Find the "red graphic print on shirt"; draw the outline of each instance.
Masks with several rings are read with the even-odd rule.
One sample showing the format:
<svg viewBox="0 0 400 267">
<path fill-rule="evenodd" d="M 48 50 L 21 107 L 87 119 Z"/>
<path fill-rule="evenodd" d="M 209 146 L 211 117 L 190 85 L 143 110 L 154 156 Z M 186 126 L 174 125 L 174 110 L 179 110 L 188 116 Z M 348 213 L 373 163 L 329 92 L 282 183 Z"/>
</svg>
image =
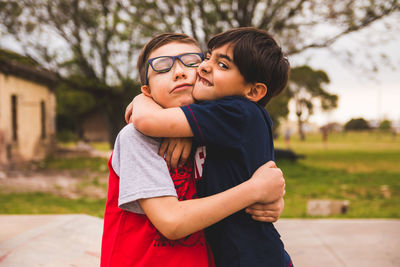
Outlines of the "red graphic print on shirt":
<svg viewBox="0 0 400 267">
<path fill-rule="evenodd" d="M 174 184 L 178 197 L 179 201 L 190 199 L 197 198 L 195 185 L 192 174 L 193 174 L 193 163 L 189 162 L 181 167 L 174 169 L 170 170 L 170 174 Z M 182 246 L 194 246 L 199 243 L 202 247 L 204 245 L 203 238 L 202 239 L 203 232 L 197 232 L 193 234 L 189 235 L 184 238 L 177 240 L 169 240 L 157 231 L 157 235 L 156 237 L 154 246 L 174 246 L 178 244 Z"/>
</svg>

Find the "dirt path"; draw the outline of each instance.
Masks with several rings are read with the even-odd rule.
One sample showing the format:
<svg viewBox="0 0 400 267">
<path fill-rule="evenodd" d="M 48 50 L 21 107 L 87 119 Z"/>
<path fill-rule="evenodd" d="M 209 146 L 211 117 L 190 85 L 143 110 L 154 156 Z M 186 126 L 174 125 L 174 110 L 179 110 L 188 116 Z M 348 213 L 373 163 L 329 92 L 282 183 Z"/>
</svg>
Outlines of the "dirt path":
<svg viewBox="0 0 400 267">
<path fill-rule="evenodd" d="M 12 192 L 42 192 L 51 193 L 69 198 L 89 197 L 98 198 L 105 198 L 107 191 L 107 174 L 103 173 L 89 172 L 57 171 L 13 171 L 8 173 L 2 172 L 0 174 L 0 191 L 9 193 Z"/>
</svg>

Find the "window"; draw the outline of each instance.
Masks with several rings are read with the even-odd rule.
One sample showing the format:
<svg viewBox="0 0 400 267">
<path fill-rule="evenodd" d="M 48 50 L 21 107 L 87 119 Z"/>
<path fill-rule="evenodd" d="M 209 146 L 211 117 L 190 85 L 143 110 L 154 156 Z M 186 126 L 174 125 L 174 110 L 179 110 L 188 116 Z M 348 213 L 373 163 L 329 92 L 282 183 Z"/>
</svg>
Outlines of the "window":
<svg viewBox="0 0 400 267">
<path fill-rule="evenodd" d="M 17 141 L 18 140 L 18 136 L 17 132 L 18 130 L 17 117 L 17 97 L 16 95 L 12 95 L 11 98 L 11 109 L 12 121 L 11 119 L 12 125 L 12 137 L 13 141 Z"/>
<path fill-rule="evenodd" d="M 41 138 L 44 139 L 46 138 L 46 115 L 45 102 L 43 101 L 42 100 L 40 104 L 41 110 Z"/>
</svg>

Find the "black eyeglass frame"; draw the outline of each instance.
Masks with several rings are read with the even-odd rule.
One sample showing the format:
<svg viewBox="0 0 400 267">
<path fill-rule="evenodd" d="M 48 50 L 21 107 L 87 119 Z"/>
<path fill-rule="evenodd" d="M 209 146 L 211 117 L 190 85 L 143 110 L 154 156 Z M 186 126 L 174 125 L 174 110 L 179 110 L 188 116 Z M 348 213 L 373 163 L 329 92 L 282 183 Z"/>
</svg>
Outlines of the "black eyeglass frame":
<svg viewBox="0 0 400 267">
<path fill-rule="evenodd" d="M 160 73 L 164 73 L 170 71 L 173 66 L 175 63 L 176 59 L 178 59 L 184 66 L 193 68 L 197 68 L 199 66 L 194 66 L 185 64 L 182 60 L 181 57 L 187 55 L 191 55 L 191 54 L 200 56 L 202 62 L 204 59 L 204 54 L 202 53 L 185 53 L 175 56 L 161 56 L 153 58 L 147 60 L 146 64 L 145 79 L 145 84 L 143 85 L 148 85 L 148 73 L 149 65 L 151 66 L 154 71 Z M 154 67 L 152 63 L 155 60 L 160 58 L 170 58 L 172 59 L 172 63 L 170 67 L 165 69 L 160 70 L 156 70 Z"/>
</svg>

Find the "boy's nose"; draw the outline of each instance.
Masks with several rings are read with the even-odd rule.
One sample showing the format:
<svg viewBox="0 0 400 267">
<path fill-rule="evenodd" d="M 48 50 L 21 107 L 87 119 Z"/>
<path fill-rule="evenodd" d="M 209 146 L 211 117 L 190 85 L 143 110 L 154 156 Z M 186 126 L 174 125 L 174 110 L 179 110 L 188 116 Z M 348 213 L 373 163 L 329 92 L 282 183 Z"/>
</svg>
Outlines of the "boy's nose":
<svg viewBox="0 0 400 267">
<path fill-rule="evenodd" d="M 207 73 L 211 72 L 211 68 L 207 61 L 203 61 L 199 66 L 199 71 L 203 73 Z"/>
<path fill-rule="evenodd" d="M 177 60 L 174 65 L 174 70 L 173 68 L 174 74 L 174 80 L 176 80 L 180 78 L 185 78 L 187 75 L 185 71 L 185 69 L 181 62 L 180 62 Z"/>
</svg>

